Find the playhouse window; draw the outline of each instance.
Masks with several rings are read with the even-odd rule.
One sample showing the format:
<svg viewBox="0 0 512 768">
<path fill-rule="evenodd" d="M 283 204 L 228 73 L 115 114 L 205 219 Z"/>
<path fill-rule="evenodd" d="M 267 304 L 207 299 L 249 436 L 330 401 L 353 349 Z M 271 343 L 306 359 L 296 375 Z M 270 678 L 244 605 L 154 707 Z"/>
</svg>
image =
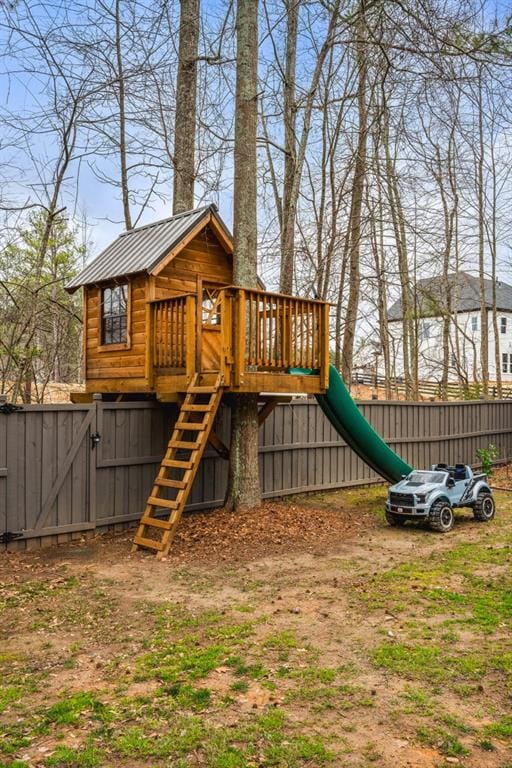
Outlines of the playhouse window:
<svg viewBox="0 0 512 768">
<path fill-rule="evenodd" d="M 505 317 L 501 317 L 500 320 L 501 333 L 504 334 L 507 332 L 507 318 Z"/>
<path fill-rule="evenodd" d="M 478 316 L 472 316 L 471 319 L 471 325 L 472 331 L 477 331 L 478 329 Z"/>
<path fill-rule="evenodd" d="M 104 345 L 117 344 L 123 344 L 127 342 L 127 307 L 128 287 L 126 284 L 102 289 L 101 296 L 101 312 L 102 310 L 101 323 L 102 334 L 101 343 Z"/>
</svg>

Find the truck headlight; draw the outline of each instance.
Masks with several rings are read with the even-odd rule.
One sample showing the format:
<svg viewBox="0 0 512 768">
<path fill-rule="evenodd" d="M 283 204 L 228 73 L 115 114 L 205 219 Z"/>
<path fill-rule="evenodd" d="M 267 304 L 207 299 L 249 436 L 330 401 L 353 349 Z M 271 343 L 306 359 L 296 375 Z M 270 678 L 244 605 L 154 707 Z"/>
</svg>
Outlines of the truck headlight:
<svg viewBox="0 0 512 768">
<path fill-rule="evenodd" d="M 417 494 L 416 497 L 419 504 L 423 504 L 426 503 L 427 499 L 429 494 L 427 493 L 425 494 Z"/>
</svg>

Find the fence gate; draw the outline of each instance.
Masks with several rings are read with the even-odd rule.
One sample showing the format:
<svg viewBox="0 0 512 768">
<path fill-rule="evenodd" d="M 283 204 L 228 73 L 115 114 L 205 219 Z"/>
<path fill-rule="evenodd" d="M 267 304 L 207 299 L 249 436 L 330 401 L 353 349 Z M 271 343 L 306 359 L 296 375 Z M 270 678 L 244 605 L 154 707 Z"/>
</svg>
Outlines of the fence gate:
<svg viewBox="0 0 512 768">
<path fill-rule="evenodd" d="M 14 539 L 27 539 L 87 530 L 95 527 L 95 488 L 96 472 L 94 455 L 97 415 L 96 403 L 84 405 L 27 406 L 10 413 L 0 413 L 0 534 L 3 549 Z"/>
</svg>

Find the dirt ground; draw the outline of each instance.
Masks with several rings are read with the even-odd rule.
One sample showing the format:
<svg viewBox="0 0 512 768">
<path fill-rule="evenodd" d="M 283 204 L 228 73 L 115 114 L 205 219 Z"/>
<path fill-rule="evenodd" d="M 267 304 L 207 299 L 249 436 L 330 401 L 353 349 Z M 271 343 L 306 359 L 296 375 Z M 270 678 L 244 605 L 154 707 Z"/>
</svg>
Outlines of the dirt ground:
<svg viewBox="0 0 512 768">
<path fill-rule="evenodd" d="M 435 768 L 457 765 L 469 768 L 512 768 L 512 493 L 497 492 L 498 516 L 491 524 L 476 523 L 466 510 L 451 533 L 443 536 L 418 527 L 389 528 L 382 517 L 383 485 L 264 504 L 261 511 L 235 516 L 221 511 L 187 516 L 168 559 L 160 564 L 148 552 L 131 555 L 129 533 L 30 553 L 0 555 L 0 719 L 0 767 L 81 766 L 248 768 L 266 767 Z"/>
</svg>

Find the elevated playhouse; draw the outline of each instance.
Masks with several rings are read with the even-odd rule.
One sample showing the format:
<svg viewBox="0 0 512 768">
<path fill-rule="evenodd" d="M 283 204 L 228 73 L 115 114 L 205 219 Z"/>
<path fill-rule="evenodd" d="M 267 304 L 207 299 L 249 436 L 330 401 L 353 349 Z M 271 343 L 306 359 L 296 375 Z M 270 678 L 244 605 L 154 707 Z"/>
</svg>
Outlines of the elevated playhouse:
<svg viewBox="0 0 512 768">
<path fill-rule="evenodd" d="M 379 438 L 357 408 L 335 369 L 329 365 L 329 305 L 325 302 L 268 292 L 261 288 L 248 290 L 233 285 L 232 237 L 213 206 L 208 206 L 125 232 L 112 243 L 66 287 L 69 292 L 84 288 L 84 352 L 86 391 L 71 395 L 75 401 L 91 399 L 94 392 L 113 399 L 149 396 L 180 405 L 179 414 L 133 543 L 156 551 L 159 559 L 168 552 L 208 441 L 226 457 L 230 452 L 213 432 L 214 419 L 224 393 L 255 392 L 261 397 L 260 423 L 284 394 L 303 393 L 316 395 L 327 417 L 346 441 L 371 467 L 392 482 L 411 469 Z"/>
</svg>

